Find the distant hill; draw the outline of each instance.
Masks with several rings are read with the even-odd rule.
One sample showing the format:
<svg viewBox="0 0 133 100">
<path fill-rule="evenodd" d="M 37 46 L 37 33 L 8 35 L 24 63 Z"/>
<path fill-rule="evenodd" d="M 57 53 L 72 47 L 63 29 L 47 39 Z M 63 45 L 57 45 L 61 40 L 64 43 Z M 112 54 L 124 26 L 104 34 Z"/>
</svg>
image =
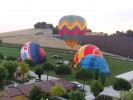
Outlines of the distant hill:
<svg viewBox="0 0 133 100">
<path fill-rule="evenodd" d="M 92 35 L 85 35 L 81 40 L 80 45 L 76 45 L 74 48 L 74 50 L 78 50 L 82 45 L 89 44 L 93 44 L 97 46 L 103 51 L 105 52 L 103 53 L 109 55 L 113 55 L 116 56 L 114 54 L 123 56 L 127 57 L 128 56 L 132 58 L 133 58 L 133 38 L 122 37 L 118 36 L 114 36 Z M 0 39 L 4 40 L 3 41 L 3 43 L 19 44 L 23 44 L 22 45 L 28 42 L 33 41 L 39 43 L 41 46 L 46 47 L 56 48 L 67 49 L 69 50 L 70 48 L 64 41 L 64 40 L 48 35 L 35 35 L 35 29 L 26 29 L 24 30 L 12 31 L 10 32 L 0 33 Z"/>
<path fill-rule="evenodd" d="M 41 46 L 45 47 L 58 48 L 65 49 L 69 49 L 71 48 L 67 45 L 66 44 L 63 40 L 56 38 L 52 36 L 44 35 L 46 34 L 40 35 L 35 35 L 35 29 L 26 29 L 24 30 L 13 31 L 11 32 L 0 33 L 0 39 L 4 40 L 3 41 L 3 43 L 19 44 L 24 44 L 28 42 L 33 41 L 39 43 Z M 74 50 L 78 50 L 81 46 L 77 45 L 74 47 Z"/>
<path fill-rule="evenodd" d="M 114 36 L 98 35 L 85 35 L 84 37 L 83 35 L 82 41 L 81 39 L 80 45 L 91 44 L 93 44 L 100 48 L 101 50 L 107 52 L 123 56 L 133 58 L 133 38 L 125 37 L 118 36 Z"/>
</svg>

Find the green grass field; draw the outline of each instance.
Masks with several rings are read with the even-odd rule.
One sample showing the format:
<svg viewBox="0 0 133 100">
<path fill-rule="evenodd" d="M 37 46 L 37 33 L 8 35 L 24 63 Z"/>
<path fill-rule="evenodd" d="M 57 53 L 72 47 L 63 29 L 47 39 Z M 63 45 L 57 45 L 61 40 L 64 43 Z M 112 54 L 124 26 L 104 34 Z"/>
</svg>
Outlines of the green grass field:
<svg viewBox="0 0 133 100">
<path fill-rule="evenodd" d="M 115 81 L 115 76 L 116 76 L 123 73 L 130 71 L 133 69 L 133 62 L 121 60 L 113 59 L 105 57 L 106 60 L 109 66 L 111 73 L 111 74 L 107 76 L 107 78 L 106 85 L 110 85 L 114 83 L 113 82 Z M 51 58 L 51 56 L 56 55 L 58 55 L 64 58 L 63 60 L 69 60 L 73 58 L 75 53 L 76 52 L 70 53 L 71 52 L 67 50 L 55 49 L 49 48 L 45 48 L 46 56 L 47 61 L 48 61 L 53 64 L 55 65 L 58 60 L 59 60 L 61 59 L 57 59 Z M 1 46 L 0 49 L 0 53 L 1 53 L 5 56 L 12 56 L 17 58 L 19 54 L 21 48 L 19 47 L 21 46 L 16 47 L 18 46 L 15 47 L 10 45 L 8 46 Z M 73 68 L 73 73 L 74 74 L 70 75 L 65 76 L 66 79 L 71 80 L 75 80 L 74 75 L 75 72 L 77 71 L 74 69 Z M 38 65 L 33 68 L 31 68 L 31 70 L 35 70 L 38 66 L 42 66 L 40 65 Z M 53 72 L 51 72 L 50 75 L 55 76 L 55 73 Z"/>
</svg>

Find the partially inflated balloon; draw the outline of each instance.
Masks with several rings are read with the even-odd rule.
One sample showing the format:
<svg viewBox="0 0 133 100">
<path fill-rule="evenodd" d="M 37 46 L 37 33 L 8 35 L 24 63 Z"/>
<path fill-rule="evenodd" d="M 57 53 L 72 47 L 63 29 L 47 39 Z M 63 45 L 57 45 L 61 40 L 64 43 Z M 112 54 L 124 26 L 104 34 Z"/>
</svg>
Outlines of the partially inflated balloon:
<svg viewBox="0 0 133 100">
<path fill-rule="evenodd" d="M 45 52 L 41 46 L 35 42 L 29 42 L 25 44 L 22 48 L 20 54 L 20 59 L 19 57 L 20 60 L 31 59 L 35 61 L 35 62 L 39 64 L 45 62 L 46 60 L 46 56 Z"/>
<path fill-rule="evenodd" d="M 110 74 L 110 71 L 107 62 L 106 64 L 106 60 L 102 57 L 98 55 L 92 54 L 90 54 L 86 56 L 81 59 L 80 64 L 81 62 L 81 67 L 84 68 L 88 68 L 94 70 L 96 70 L 98 68 L 99 69 L 99 73 L 103 72 L 107 74 Z"/>
<path fill-rule="evenodd" d="M 71 47 L 72 48 L 80 41 L 81 37 L 82 36 L 86 33 L 87 29 L 87 25 L 85 19 L 83 17 L 74 15 L 70 15 L 68 16 L 63 16 L 59 21 L 58 25 L 58 29 L 59 33 L 65 41 L 67 45 Z"/>
<path fill-rule="evenodd" d="M 74 62 L 77 63 L 81 60 L 80 59 L 89 54 L 94 54 L 102 56 L 102 53 L 100 49 L 94 45 L 90 44 L 89 44 L 82 46 L 76 53 L 74 58 Z"/>
</svg>

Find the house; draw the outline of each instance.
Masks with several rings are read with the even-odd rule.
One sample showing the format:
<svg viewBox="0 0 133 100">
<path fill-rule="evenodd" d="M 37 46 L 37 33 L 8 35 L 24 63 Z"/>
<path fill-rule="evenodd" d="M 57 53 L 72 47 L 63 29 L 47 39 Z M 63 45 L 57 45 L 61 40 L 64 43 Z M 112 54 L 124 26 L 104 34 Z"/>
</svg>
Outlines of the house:
<svg viewBox="0 0 133 100">
<path fill-rule="evenodd" d="M 33 85 L 35 84 L 41 87 L 47 95 L 50 95 L 50 91 L 51 87 L 52 87 L 58 84 L 62 84 L 63 87 L 68 91 L 75 87 L 75 84 L 67 80 L 63 79 L 59 79 L 55 80 L 52 80 L 46 81 L 39 83 L 25 84 L 17 87 L 5 89 L 4 91 L 5 95 L 0 96 L 0 98 L 3 98 L 1 99 L 0 100 L 28 100 L 29 95 Z M 2 99 L 5 98 L 7 99 Z"/>
<path fill-rule="evenodd" d="M 15 87 L 13 88 L 5 89 L 6 94 L 7 92 L 8 97 L 12 98 L 12 100 L 27 100 L 26 96 L 23 94 L 24 93 L 20 91 L 19 88 L 20 87 Z"/>
</svg>

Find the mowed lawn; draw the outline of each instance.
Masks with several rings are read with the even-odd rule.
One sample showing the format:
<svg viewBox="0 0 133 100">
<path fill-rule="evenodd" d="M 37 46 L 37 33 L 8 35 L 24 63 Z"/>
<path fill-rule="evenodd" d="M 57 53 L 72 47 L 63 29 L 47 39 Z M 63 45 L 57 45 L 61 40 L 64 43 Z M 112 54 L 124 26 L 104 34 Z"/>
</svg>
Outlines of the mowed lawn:
<svg viewBox="0 0 133 100">
<path fill-rule="evenodd" d="M 120 60 L 108 58 L 106 56 L 105 58 L 109 66 L 111 73 L 111 74 L 107 76 L 107 78 L 106 85 L 110 85 L 114 83 L 113 82 L 115 81 L 115 76 L 116 76 L 123 73 L 133 70 L 133 62 Z M 76 52 L 71 53 L 70 54 L 68 50 L 64 51 L 66 50 L 56 49 L 47 49 L 46 47 L 45 51 L 46 53 L 46 57 L 47 61 L 48 61 L 53 64 L 55 65 L 57 61 L 62 60 L 60 59 L 55 59 L 50 56 L 56 55 L 60 55 L 59 56 L 63 57 L 63 60 L 69 60 L 73 58 L 75 53 Z M 18 58 L 19 53 L 21 48 L 20 47 L 16 48 L 18 47 L 10 47 L 12 46 L 8 47 L 7 46 L 5 47 L 0 47 L 0 53 L 1 53 L 5 56 L 12 56 Z M 73 72 L 72 75 L 69 75 L 65 76 L 66 79 L 71 80 L 76 80 L 74 76 L 75 75 L 74 73 L 79 69 L 72 69 Z M 34 67 L 35 68 L 31 68 L 29 69 L 34 70 L 38 67 L 42 65 L 41 64 Z M 54 72 L 51 72 L 50 75 L 55 76 L 56 76 Z M 87 83 L 89 83 L 88 81 Z"/>
</svg>

